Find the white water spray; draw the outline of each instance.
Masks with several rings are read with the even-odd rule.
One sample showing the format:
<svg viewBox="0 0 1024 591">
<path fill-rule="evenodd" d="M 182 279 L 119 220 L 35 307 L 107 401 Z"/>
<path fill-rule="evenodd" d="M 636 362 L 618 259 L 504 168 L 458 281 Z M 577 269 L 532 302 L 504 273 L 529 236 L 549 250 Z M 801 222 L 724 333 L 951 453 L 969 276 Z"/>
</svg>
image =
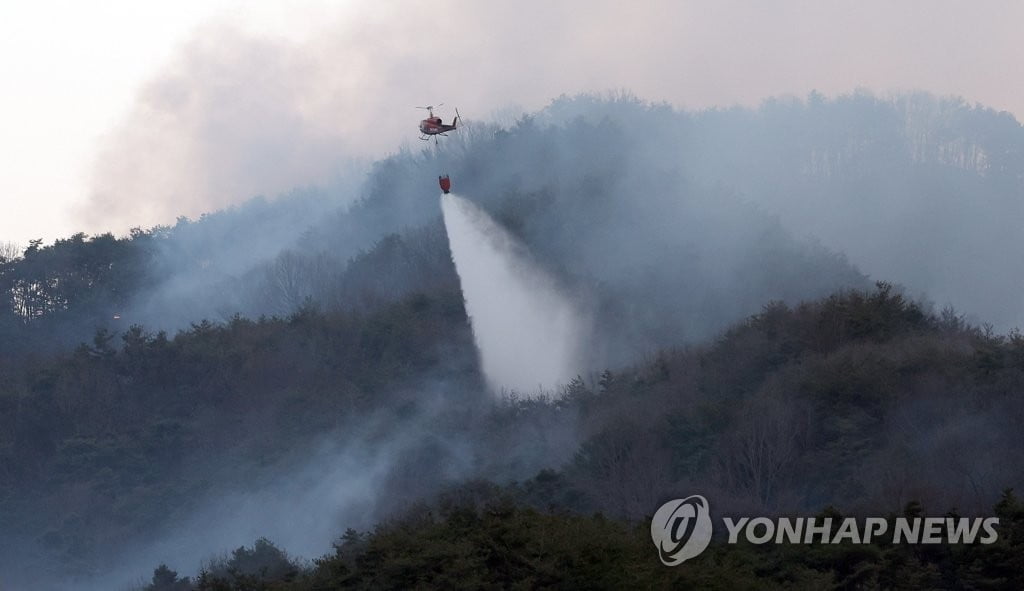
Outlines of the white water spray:
<svg viewBox="0 0 1024 591">
<path fill-rule="evenodd" d="M 442 195 L 442 208 L 450 246 L 486 379 L 494 390 L 511 389 L 522 395 L 529 395 L 564 384 L 581 370 L 581 346 L 586 324 L 580 314 L 551 277 L 531 263 L 524 247 L 511 235 L 474 204 L 453 194 Z"/>
</svg>

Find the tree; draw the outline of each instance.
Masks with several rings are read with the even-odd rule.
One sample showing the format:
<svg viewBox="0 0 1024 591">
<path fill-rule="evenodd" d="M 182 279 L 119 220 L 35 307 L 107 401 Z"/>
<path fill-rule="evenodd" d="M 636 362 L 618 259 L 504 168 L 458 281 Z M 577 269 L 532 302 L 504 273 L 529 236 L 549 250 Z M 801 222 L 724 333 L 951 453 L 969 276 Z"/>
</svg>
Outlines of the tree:
<svg viewBox="0 0 1024 591">
<path fill-rule="evenodd" d="M 154 571 L 151 583 L 144 587 L 144 591 L 191 591 L 193 587 L 189 577 L 179 578 L 177 572 L 171 569 L 165 564 L 160 564 Z"/>
</svg>

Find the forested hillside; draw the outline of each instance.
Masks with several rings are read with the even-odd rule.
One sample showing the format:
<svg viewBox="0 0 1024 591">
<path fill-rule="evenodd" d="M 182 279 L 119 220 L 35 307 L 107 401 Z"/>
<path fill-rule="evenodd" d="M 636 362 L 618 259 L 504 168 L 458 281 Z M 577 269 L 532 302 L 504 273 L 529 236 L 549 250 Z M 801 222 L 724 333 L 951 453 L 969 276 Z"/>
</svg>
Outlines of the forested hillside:
<svg viewBox="0 0 1024 591">
<path fill-rule="evenodd" d="M 559 470 L 529 479 L 524 499 L 540 509 L 584 515 L 599 512 L 614 520 L 641 520 L 676 491 L 702 491 L 726 511 L 807 512 L 833 505 L 856 513 L 900 510 L 914 500 L 936 510 L 983 514 L 1004 488 L 1018 486 L 1024 465 L 1018 427 L 1024 415 L 1024 341 L 1016 334 L 1002 338 L 968 326 L 955 316 L 931 317 L 883 284 L 873 292 L 850 292 L 793 308 L 774 303 L 707 346 L 663 352 L 641 365 L 574 381 L 555 399 L 487 402 L 473 367 L 471 347 L 457 298 L 416 296 L 364 320 L 305 311 L 287 320 L 200 325 L 171 339 L 129 332 L 118 346 L 107 340 L 32 366 L 4 367 L 5 381 L 15 386 L 4 399 L 5 433 L 5 521 L 18 533 L 46 532 L 34 541 L 74 576 L 114 568 L 103 551 L 125 537 L 144 540 L 153 532 L 188 523 L 192 535 L 218 537 L 217 527 L 239 528 L 239 523 L 193 524 L 190 513 L 210 511 L 197 503 L 209 496 L 238 500 L 237 491 L 253 484 L 281 491 L 256 500 L 285 513 L 361 528 L 464 478 L 527 479 L 546 467 Z M 331 505 L 329 499 L 360 480 L 374 491 L 366 498 L 354 493 L 347 511 Z M 309 442 L 315 432 L 334 432 L 335 441 L 327 453 Z M 272 518 L 248 517 L 294 542 L 295 537 Z M 30 546 L 24 540 L 4 551 L 9 557 Z M 357 442 L 373 451 L 353 462 Z M 333 483 L 326 499 L 315 494 L 324 481 Z M 302 534 L 325 536 L 326 524 Z"/>
<path fill-rule="evenodd" d="M 82 235 L 0 251 L 0 576 L 1 584 L 108 588 L 139 580 L 161 563 L 192 577 L 213 554 L 252 544 L 208 565 L 206 579 L 182 582 L 165 567 L 150 588 L 293 588 L 443 585 L 453 577 L 487 586 L 489 572 L 504 572 L 526 586 L 571 584 L 583 588 L 708 582 L 712 571 L 673 576 L 642 541 L 644 521 L 665 499 L 700 492 L 721 511 L 814 514 L 830 506 L 855 514 L 903 513 L 920 504 L 930 513 L 990 514 L 997 502 L 1006 519 L 1005 553 L 1019 550 L 1019 503 L 1002 490 L 1023 485 L 1024 339 L 1013 328 L 1023 320 L 1020 219 L 1024 219 L 1024 132 L 1011 116 L 924 94 L 882 98 L 856 94 L 835 99 L 775 100 L 758 108 L 684 112 L 626 97 L 565 97 L 509 126 L 469 124 L 440 148 L 394 154 L 372 166 L 358 198 L 316 187 L 120 237 Z M 586 367 L 550 393 L 494 393 L 486 387 L 438 207 L 438 172 L 522 241 L 535 262 L 559 281 L 593 320 Z M 996 573 L 994 554 L 913 554 L 904 548 L 870 548 L 838 570 L 822 567 L 816 554 L 712 551 L 709 568 L 746 573 L 727 588 L 789 582 L 813 588 L 829 582 L 898 581 L 912 574 L 945 586 L 963 569 L 1006 589 L 1020 578 L 1020 564 Z M 409 574 L 432 555 L 448 566 L 435 580 Z M 596 544 L 575 549 L 557 540 L 581 530 Z M 571 582 L 551 556 L 581 567 Z M 282 554 L 313 558 L 327 552 L 338 540 L 338 553 L 312 564 Z M 609 564 L 640 572 L 630 582 Z"/>
<path fill-rule="evenodd" d="M 615 362 L 629 361 L 632 348 L 692 342 L 708 337 L 772 299 L 812 298 L 849 285 L 864 286 L 844 258 L 870 276 L 897 281 L 941 306 L 951 305 L 1004 331 L 1023 323 L 1024 307 L 1013 294 L 1021 289 L 1020 235 L 1017 220 L 1024 218 L 1024 129 L 1008 114 L 922 94 L 884 98 L 855 94 L 830 100 L 812 94 L 807 100 L 775 99 L 754 110 L 678 111 L 628 97 L 564 97 L 507 128 L 474 122 L 439 149 L 400 152 L 373 165 L 357 198 L 339 187 L 310 188 L 271 200 L 262 198 L 233 209 L 120 238 L 80 236 L 51 245 L 5 249 L 0 275 L 9 303 L 0 314 L 4 350 L 87 341 L 96 325 L 122 331 L 132 324 L 173 331 L 204 318 L 223 321 L 238 313 L 252 317 L 290 314 L 308 298 L 338 307 L 360 299 L 393 299 L 418 288 L 424 277 L 406 271 L 445 262 L 434 179 L 440 170 L 452 174 L 458 191 L 478 202 L 518 233 L 542 262 L 583 287 L 602 305 L 621 306 L 617 339 L 632 342 Z M 351 292 L 354 282 L 343 278 L 350 261 L 391 234 L 410 246 L 374 256 L 374 273 L 388 276 L 361 298 Z M 31 320 L 36 330 L 18 330 Z"/>
</svg>

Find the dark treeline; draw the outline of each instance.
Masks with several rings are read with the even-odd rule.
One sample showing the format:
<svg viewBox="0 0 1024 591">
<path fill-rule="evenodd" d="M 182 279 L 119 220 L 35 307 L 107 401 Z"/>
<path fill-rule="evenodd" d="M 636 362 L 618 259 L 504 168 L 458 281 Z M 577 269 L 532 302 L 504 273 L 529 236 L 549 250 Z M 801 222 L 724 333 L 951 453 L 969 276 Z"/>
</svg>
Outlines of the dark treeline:
<svg viewBox="0 0 1024 591">
<path fill-rule="evenodd" d="M 185 522 L 212 496 L 230 499 L 234 488 L 284 487 L 286 494 L 269 498 L 337 533 L 348 526 L 364 527 L 468 478 L 528 480 L 534 506 L 640 523 L 665 499 L 693 491 L 715 499 L 716 510 L 743 513 L 815 512 L 830 504 L 857 514 L 900 511 L 914 501 L 940 513 L 985 514 L 1004 488 L 1020 487 L 1024 466 L 1018 431 L 1024 414 L 1024 340 L 1016 333 L 1004 338 L 970 326 L 950 311 L 935 317 L 883 284 L 871 292 L 854 291 L 794 307 L 774 303 L 708 345 L 661 352 L 644 363 L 572 381 L 557 398 L 489 402 L 483 392 L 458 294 L 414 296 L 371 316 L 327 315 L 309 309 L 288 319 L 198 325 L 172 339 L 131 330 L 114 340 L 103 333 L 93 345 L 43 361 L 3 365 L 3 486 L 6 557 L 31 549 L 45 552 L 38 572 L 88 576 L 117 568 L 104 553 L 126 538 L 140 542 Z M 356 514 L 338 513 L 330 499 L 305 498 L 299 491 L 330 481 L 342 488 L 366 472 L 379 472 Z M 315 432 L 332 432 L 339 442 L 357 434 L 365 447 L 387 451 L 355 466 L 340 461 L 344 446 L 322 455 L 307 443 Z M 188 537 L 211 539 L 237 526 L 216 520 L 188 525 Z M 151 562 L 178 560 L 177 569 L 196 568 L 200 557 L 187 557 L 146 555 Z M 271 530 L 278 526 L 255 513 L 241 517 Z M 276 529 L 270 539 L 295 533 Z M 533 478 L 543 468 L 558 469 Z"/>
<path fill-rule="evenodd" d="M 183 589 L 306 588 L 410 588 L 418 585 L 483 588 L 491 584 L 586 588 L 668 588 L 685 584 L 727 589 L 779 586 L 861 588 L 1016 588 L 1024 574 L 1020 560 L 1024 506 L 1003 489 L 1020 485 L 1024 467 L 1018 427 L 1024 414 L 1024 337 L 999 337 L 969 326 L 950 311 L 933 317 L 882 283 L 873 292 L 850 292 L 792 308 L 774 303 L 707 346 L 665 352 L 636 367 L 602 373 L 593 383 L 575 379 L 557 400 L 508 401 L 495 407 L 485 425 L 526 425 L 549 413 L 576 416 L 579 447 L 565 464 L 503 487 L 480 479 L 450 488 L 429 502 L 414 505 L 365 534 L 350 530 L 336 540 L 335 552 L 309 564 L 296 562 L 266 539 L 207 565 L 196 579 L 168 578 Z M 647 519 L 663 500 L 697 491 L 715 500 L 716 514 L 840 514 L 833 506 L 855 515 L 995 515 L 1001 518 L 1000 542 L 992 547 L 942 546 L 739 547 L 714 546 L 710 554 L 680 570 L 662 568 L 650 543 Z M 277 577 L 263 577 L 259 568 L 242 566 L 258 552 Z M 147 589 L 166 589 L 158 583 L 164 568 Z"/>
<path fill-rule="evenodd" d="M 125 239 L 118 239 L 109 234 L 92 237 L 78 234 L 68 239 L 62 239 L 49 246 L 42 246 L 41 241 L 34 241 L 22 252 L 7 252 L 0 255 L 0 290 L 5 296 L 4 306 L 0 309 L 0 354 L 9 355 L 19 352 L 58 350 L 67 344 L 58 335 L 73 335 L 70 339 L 84 339 L 122 309 L 139 289 L 146 286 L 147 266 L 151 263 L 150 248 L 153 234 L 140 231 Z"/>
<path fill-rule="evenodd" d="M 11 355 L 31 352 L 64 350 L 90 340 L 98 328 L 119 332 L 137 323 L 152 330 L 185 328 L 204 319 L 225 321 L 246 310 L 238 304 L 246 299 L 236 278 L 249 268 L 273 257 L 294 240 L 296 227 L 304 227 L 325 209 L 334 210 L 340 197 L 326 190 L 297 191 L 272 201 L 256 197 L 243 205 L 207 215 L 193 222 L 180 217 L 175 225 L 133 230 L 126 237 L 77 235 L 46 245 L 35 239 L 24 250 L 5 242 L 0 249 L 0 289 L 5 303 L 0 308 L 0 354 Z M 303 302 L 293 303 L 283 315 L 293 313 Z M 258 230 L 258 240 L 248 233 Z"/>
<path fill-rule="evenodd" d="M 850 292 L 792 308 L 773 303 L 708 346 L 663 353 L 646 363 L 618 372 L 605 371 L 594 384 L 576 379 L 556 401 L 511 401 L 495 411 L 502 424 L 526 422 L 539 411 L 578 415 L 581 446 L 564 466 L 503 487 L 480 479 L 453 487 L 364 533 L 349 528 L 334 544 L 335 551 L 310 563 L 298 562 L 265 538 L 206 565 L 195 578 L 180 577 L 164 564 L 157 568 L 147 591 L 178 589 L 324 589 L 489 588 L 521 585 L 525 588 L 682 588 L 1013 589 L 1024 583 L 1024 504 L 1003 487 L 1020 486 L 1024 465 L 1017 428 L 1024 415 L 1024 337 L 1000 337 L 967 325 L 951 311 L 933 317 L 882 283 L 872 292 Z M 816 514 L 841 518 L 840 506 L 854 515 L 993 515 L 1000 518 L 999 541 L 992 546 L 954 545 L 919 547 L 878 543 L 861 546 L 728 546 L 718 540 L 705 555 L 679 569 L 662 568 L 650 543 L 647 519 L 661 501 L 696 491 L 715 499 L 718 514 Z"/>
<path fill-rule="evenodd" d="M 523 588 L 536 589 L 707 589 L 718 590 L 790 588 L 799 589 L 1019 589 L 1024 583 L 1024 504 L 1010 491 L 1005 492 L 990 512 L 1000 519 L 997 542 L 990 546 L 971 545 L 918 547 L 888 543 L 791 546 L 712 543 L 702 555 L 681 568 L 666 568 L 653 558 L 648 526 L 594 515 L 586 516 L 558 510 L 549 504 L 544 510 L 532 506 L 539 493 L 550 493 L 551 474 L 541 474 L 536 480 L 503 488 L 477 483 L 444 493 L 436 502 L 363 533 L 350 529 L 334 543 L 334 552 L 317 559 L 309 568 L 264 538 L 234 550 L 229 557 L 209 563 L 196 577 L 182 576 L 165 565 L 160 565 L 142 591 L 213 591 L 436 588 L 455 589 Z M 910 503 L 900 512 L 889 513 L 891 531 L 894 516 L 919 517 L 925 513 L 919 503 Z M 841 519 L 843 515 L 831 506 L 817 515 L 821 518 Z"/>
</svg>

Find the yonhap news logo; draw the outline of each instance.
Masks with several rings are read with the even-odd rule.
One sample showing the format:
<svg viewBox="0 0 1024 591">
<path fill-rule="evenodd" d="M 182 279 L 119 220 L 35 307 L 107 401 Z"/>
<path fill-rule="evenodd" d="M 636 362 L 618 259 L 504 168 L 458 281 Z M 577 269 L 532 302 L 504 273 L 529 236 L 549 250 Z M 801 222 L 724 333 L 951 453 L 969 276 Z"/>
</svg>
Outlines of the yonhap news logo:
<svg viewBox="0 0 1024 591">
<path fill-rule="evenodd" d="M 660 559 L 666 566 L 674 566 L 697 556 L 705 550 L 710 542 L 712 534 L 712 525 L 708 501 L 703 496 L 695 495 L 682 499 L 678 499 L 667 502 L 659 508 L 652 519 L 651 528 L 652 539 L 658 550 Z"/>
<path fill-rule="evenodd" d="M 878 542 L 897 544 L 992 544 L 998 540 L 999 517 L 969 518 L 948 517 L 869 517 L 864 519 L 821 517 L 761 517 L 721 518 L 726 534 L 725 544 L 737 544 L 742 536 L 746 542 L 757 545 L 770 543 L 781 544 L 870 544 Z M 706 498 L 700 495 L 693 495 L 682 499 L 671 500 L 660 507 L 653 516 L 651 524 L 651 536 L 662 564 L 676 566 L 701 554 L 709 546 L 713 528 L 709 504 Z"/>
</svg>

